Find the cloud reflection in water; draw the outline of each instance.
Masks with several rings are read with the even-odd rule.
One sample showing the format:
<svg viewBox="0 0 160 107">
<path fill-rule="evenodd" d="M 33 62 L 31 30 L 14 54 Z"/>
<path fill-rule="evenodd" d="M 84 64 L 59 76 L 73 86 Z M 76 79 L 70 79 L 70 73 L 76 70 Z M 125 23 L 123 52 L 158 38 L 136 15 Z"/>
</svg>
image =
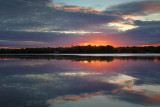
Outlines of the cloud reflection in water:
<svg viewBox="0 0 160 107">
<path fill-rule="evenodd" d="M 53 104 L 57 104 L 56 102 L 62 103 L 64 101 L 70 102 L 71 101 L 78 102 L 87 99 L 91 101 L 95 98 L 101 98 L 105 97 L 113 102 L 120 101 L 116 103 L 126 102 L 130 105 L 138 104 L 141 107 L 144 105 L 157 106 L 160 104 L 160 93 L 159 72 L 158 72 L 160 68 L 158 63 L 154 61 L 155 59 L 154 57 L 147 58 L 137 57 L 133 58 L 121 57 L 109 57 L 109 59 L 105 57 L 73 57 L 73 59 L 70 57 L 59 57 L 53 57 L 49 60 L 42 57 L 37 57 L 26 59 L 17 58 L 15 59 L 10 57 L 8 58 L 12 60 L 1 60 L 0 65 L 1 72 L 0 79 L 0 102 L 3 107 L 10 107 L 7 105 L 11 104 L 16 106 L 20 106 L 29 104 L 31 106 L 38 107 L 41 105 L 48 107 L 48 106 Z M 12 102 L 3 104 L 8 101 L 9 98 Z M 83 61 L 88 61 L 88 63 L 83 63 Z M 22 100 L 22 96 L 27 100 Z M 156 57 L 156 61 L 157 60 L 160 59 Z M 6 93 L 10 93 L 9 95 Z"/>
</svg>

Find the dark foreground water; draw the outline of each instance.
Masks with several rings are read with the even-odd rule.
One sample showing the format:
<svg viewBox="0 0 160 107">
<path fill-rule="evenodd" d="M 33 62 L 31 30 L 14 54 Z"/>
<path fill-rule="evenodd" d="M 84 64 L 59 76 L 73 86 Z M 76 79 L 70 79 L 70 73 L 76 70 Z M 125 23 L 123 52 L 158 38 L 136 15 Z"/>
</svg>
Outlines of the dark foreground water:
<svg viewBox="0 0 160 107">
<path fill-rule="evenodd" d="M 94 56 L 69 56 L 71 55 L 66 56 L 38 55 L 23 56 L 21 55 L 11 56 L 0 56 L 0 107 L 160 107 L 160 56 L 152 55 L 154 56 L 129 56 L 125 55 L 113 56 L 98 55 Z"/>
</svg>

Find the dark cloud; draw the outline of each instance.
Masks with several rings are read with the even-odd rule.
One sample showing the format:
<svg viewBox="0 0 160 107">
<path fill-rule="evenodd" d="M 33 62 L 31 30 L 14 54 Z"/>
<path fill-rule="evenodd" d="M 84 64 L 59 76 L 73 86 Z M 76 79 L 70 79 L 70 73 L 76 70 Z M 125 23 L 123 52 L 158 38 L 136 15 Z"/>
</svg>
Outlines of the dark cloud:
<svg viewBox="0 0 160 107">
<path fill-rule="evenodd" d="M 151 13 L 160 11 L 160 1 L 158 0 L 149 0 L 147 1 L 141 1 L 131 2 L 127 3 L 114 6 L 113 6 L 109 8 L 105 11 L 107 13 L 121 15 L 143 15 Z"/>
<path fill-rule="evenodd" d="M 160 21 L 144 21 L 136 20 L 135 22 L 134 20 L 134 25 L 140 26 L 138 28 L 132 29 L 125 32 L 122 34 L 126 37 L 130 37 L 131 40 L 132 38 L 132 43 L 133 41 L 135 45 L 137 44 L 141 45 L 144 44 L 148 44 L 152 45 L 158 43 L 160 43 L 160 30 L 159 32 L 160 26 Z"/>
<path fill-rule="evenodd" d="M 51 6 L 52 2 L 51 0 L 12 0 L 14 1 L 6 0 L 0 0 L 0 37 L 1 43 L 0 41 L 0 46 L 22 47 L 29 47 L 56 46 L 66 46 L 64 45 L 70 46 L 76 42 L 78 43 L 81 39 L 80 35 L 77 34 L 77 36 L 69 34 L 65 34 L 51 33 L 53 31 L 64 31 L 83 30 L 91 30 L 90 27 L 105 23 L 109 23 L 111 21 L 115 21 L 120 19 L 116 17 L 111 15 L 99 14 L 82 11 L 69 11 L 57 9 L 56 8 Z"/>
<path fill-rule="evenodd" d="M 156 27 L 160 26 L 160 21 L 145 21 L 135 20 L 134 23 L 134 25 L 146 27 Z"/>
<path fill-rule="evenodd" d="M 123 23 L 131 23 L 131 25 L 134 25 L 139 27 L 129 30 L 126 31 L 122 33 L 117 34 L 120 36 L 121 35 L 124 40 L 128 40 L 128 43 L 132 45 L 138 45 L 147 44 L 151 44 L 149 45 L 155 44 L 160 42 L 160 36 L 159 38 L 160 33 L 159 28 L 160 30 L 160 21 L 147 21 L 135 20 L 134 22 L 134 16 L 144 16 L 144 17 L 148 15 L 149 14 L 155 13 L 160 11 L 160 1 L 158 0 L 146 0 L 142 1 L 138 1 L 130 2 L 122 4 L 111 6 L 109 9 L 108 7 L 104 13 L 108 14 L 112 14 L 118 17 L 122 17 L 125 16 L 132 20 L 122 20 Z"/>
<path fill-rule="evenodd" d="M 85 39 L 83 35 L 66 34 L 52 33 L 35 32 L 22 32 L 6 31 L 0 31 L 0 46 L 3 47 L 7 47 L 7 46 L 16 48 L 17 47 L 46 47 L 69 46 L 73 45 L 81 41 L 84 41 Z"/>
<path fill-rule="evenodd" d="M 98 24 L 103 23 L 109 23 L 107 22 L 118 20 L 118 18 L 110 15 L 105 15 L 92 13 L 80 12 L 70 11 L 60 10 L 50 6 L 51 2 L 50 0 L 16 0 L 12 1 L 8 0 L 1 0 L 0 3 L 0 11 L 1 17 L 0 26 L 0 30 L 24 31 L 32 29 L 32 30 L 44 32 L 45 30 L 49 31 L 58 30 L 67 30 L 80 29 L 84 29 L 84 27 Z"/>
</svg>

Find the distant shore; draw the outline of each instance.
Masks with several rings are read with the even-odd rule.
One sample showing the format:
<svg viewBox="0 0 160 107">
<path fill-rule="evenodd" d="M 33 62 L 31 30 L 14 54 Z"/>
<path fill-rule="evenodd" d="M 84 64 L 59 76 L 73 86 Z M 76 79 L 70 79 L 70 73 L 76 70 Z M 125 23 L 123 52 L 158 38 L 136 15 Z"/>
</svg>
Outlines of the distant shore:
<svg viewBox="0 0 160 107">
<path fill-rule="evenodd" d="M 50 53 L 46 54 L 0 54 L 0 56 L 94 56 L 92 57 L 96 56 L 100 56 L 104 57 L 102 56 L 107 57 L 107 56 L 110 57 L 114 57 L 115 56 L 120 57 L 118 56 L 123 57 L 123 56 L 126 57 L 133 57 L 131 56 L 136 57 L 136 56 L 141 57 L 141 56 L 144 57 L 153 57 L 157 56 L 160 57 L 160 53 L 113 53 L 109 54 L 111 53 L 105 54 L 99 53 L 95 54 L 94 52 L 94 54 L 88 53 L 83 54 L 81 53 L 77 54 L 79 53 L 69 53 L 71 54 L 62 53 L 56 54 Z"/>
<path fill-rule="evenodd" d="M 12 49 L 0 49 L 0 54 L 29 54 L 27 55 L 32 54 L 125 54 L 123 53 L 132 54 L 139 54 L 137 53 L 141 54 L 144 53 L 148 54 L 153 53 L 160 53 L 160 46 L 154 47 L 156 46 L 135 47 L 137 46 L 129 47 L 116 47 L 116 48 L 112 46 L 109 45 L 105 46 L 93 46 L 89 45 L 87 46 L 79 46 L 65 47 L 49 48 L 51 47 L 39 48 L 28 48 Z"/>
</svg>

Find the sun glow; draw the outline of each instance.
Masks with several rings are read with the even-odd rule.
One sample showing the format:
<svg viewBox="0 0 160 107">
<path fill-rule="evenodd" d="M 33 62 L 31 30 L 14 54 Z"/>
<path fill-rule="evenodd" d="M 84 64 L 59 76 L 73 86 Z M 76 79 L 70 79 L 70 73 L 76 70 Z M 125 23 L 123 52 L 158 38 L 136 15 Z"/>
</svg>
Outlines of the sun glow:
<svg viewBox="0 0 160 107">
<path fill-rule="evenodd" d="M 94 46 L 105 46 L 110 45 L 116 47 L 118 47 L 118 45 L 114 43 L 112 43 L 109 41 L 98 40 L 94 41 L 89 41 L 80 43 L 77 45 L 84 46 L 89 46 L 87 45 Z"/>
<path fill-rule="evenodd" d="M 114 47 L 118 47 L 122 44 L 119 40 L 119 38 L 115 38 L 115 36 L 111 34 L 92 34 L 88 35 L 86 38 L 85 36 L 85 40 L 81 41 L 77 44 L 75 45 L 82 46 L 89 46 L 87 45 L 96 46 L 105 46 L 110 45 Z"/>
<path fill-rule="evenodd" d="M 108 45 L 108 42 L 107 41 L 97 40 L 96 41 L 92 41 L 88 42 L 80 43 L 81 46 L 89 46 L 87 45 L 96 46 L 104 46 Z"/>
</svg>

